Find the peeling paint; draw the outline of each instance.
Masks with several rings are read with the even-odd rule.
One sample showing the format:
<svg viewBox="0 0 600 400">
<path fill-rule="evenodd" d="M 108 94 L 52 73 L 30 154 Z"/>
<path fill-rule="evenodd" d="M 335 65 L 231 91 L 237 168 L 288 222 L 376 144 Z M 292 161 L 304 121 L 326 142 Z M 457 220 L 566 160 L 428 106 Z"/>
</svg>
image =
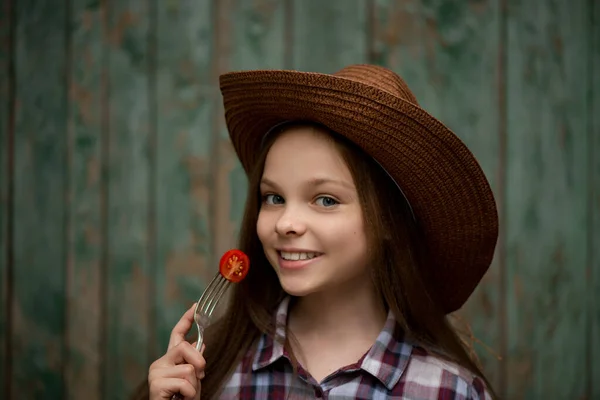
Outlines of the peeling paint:
<svg viewBox="0 0 600 400">
<path fill-rule="evenodd" d="M 175 252 L 170 255 L 165 266 L 166 284 L 165 295 L 165 299 L 174 304 L 188 303 L 197 300 L 194 298 L 199 297 L 201 286 L 203 282 L 210 282 L 215 273 L 216 269 L 212 268 L 208 268 L 206 255 L 195 252 L 192 248 L 179 252 Z M 189 289 L 181 286 L 179 281 L 182 277 L 187 283 L 186 284 L 194 286 L 194 294 L 190 297 Z"/>
<path fill-rule="evenodd" d="M 596 108 L 598 78 L 592 75 L 598 56 L 590 22 L 588 3 L 471 1 L 361 0 L 326 2 L 315 0 L 254 0 L 250 2 L 155 1 L 152 18 L 145 2 L 71 1 L 69 13 L 45 0 L 29 11 L 16 1 L 15 57 L 14 210 L 8 210 L 14 217 L 13 323 L 6 330 L 12 339 L 12 392 L 26 398 L 61 398 L 66 386 L 72 398 L 98 400 L 102 389 L 107 397 L 121 397 L 147 373 L 148 349 L 162 353 L 171 326 L 217 270 L 211 261 L 234 242 L 241 214 L 245 177 L 228 142 L 220 110 L 216 73 L 231 69 L 283 67 L 330 72 L 352 62 L 375 61 L 401 72 L 424 105 L 459 134 L 479 158 L 498 196 L 506 244 L 506 263 L 497 260 L 459 316 L 464 319 L 467 342 L 493 382 L 501 382 L 503 398 L 594 398 L 599 385 L 591 379 L 598 370 L 598 313 L 593 294 L 598 291 L 597 232 L 600 196 L 590 188 L 598 181 L 596 119 L 587 114 Z M 0 26 L 1 66 L 6 69 L 8 42 L 4 15 Z M 0 77 L 0 89 L 8 96 L 6 74 Z M 6 171 L 2 170 L 2 199 L 6 200 Z M 366 20 L 367 5 L 372 6 L 373 21 Z M 500 134 L 508 147 L 500 154 Z M 107 298 L 102 297 L 102 282 L 106 282 Z M 7 252 L 2 242 L 0 258 L 4 260 Z"/>
<path fill-rule="evenodd" d="M 121 47 L 127 30 L 131 27 L 135 26 L 138 21 L 138 17 L 128 10 L 121 13 L 116 19 L 116 21 L 112 28 L 110 32 L 110 43 L 117 47 Z"/>
</svg>

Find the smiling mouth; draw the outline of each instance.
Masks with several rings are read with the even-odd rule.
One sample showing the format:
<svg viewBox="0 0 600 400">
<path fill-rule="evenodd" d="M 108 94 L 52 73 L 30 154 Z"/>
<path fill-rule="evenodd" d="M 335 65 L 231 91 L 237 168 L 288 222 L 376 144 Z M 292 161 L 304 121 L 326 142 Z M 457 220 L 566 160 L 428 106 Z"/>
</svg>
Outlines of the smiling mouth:
<svg viewBox="0 0 600 400">
<path fill-rule="evenodd" d="M 322 255 L 322 253 L 314 252 L 290 252 L 278 251 L 279 256 L 284 260 L 289 261 L 295 261 L 310 260 L 318 257 Z"/>
</svg>

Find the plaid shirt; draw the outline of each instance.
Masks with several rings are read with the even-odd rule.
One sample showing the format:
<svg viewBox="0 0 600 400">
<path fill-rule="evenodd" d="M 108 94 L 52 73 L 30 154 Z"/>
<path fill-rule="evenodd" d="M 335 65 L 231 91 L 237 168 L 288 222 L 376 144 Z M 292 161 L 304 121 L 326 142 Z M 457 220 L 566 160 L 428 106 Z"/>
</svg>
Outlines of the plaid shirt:
<svg viewBox="0 0 600 400">
<path fill-rule="evenodd" d="M 302 366 L 298 366 L 298 373 L 294 377 L 292 365 L 284 346 L 289 297 L 281 303 L 276 314 L 277 327 L 276 334 L 280 340 L 274 340 L 271 336 L 261 335 L 257 348 L 248 352 L 223 388 L 220 399 L 268 399 L 272 400 L 285 399 L 417 399 L 421 400 L 436 399 L 453 400 L 492 399 L 485 389 L 484 382 L 466 369 L 428 353 L 423 348 L 412 345 L 402 340 L 402 334 L 391 311 L 384 327 L 370 350 L 356 363 L 340 369 L 327 377 L 319 384 Z"/>
</svg>

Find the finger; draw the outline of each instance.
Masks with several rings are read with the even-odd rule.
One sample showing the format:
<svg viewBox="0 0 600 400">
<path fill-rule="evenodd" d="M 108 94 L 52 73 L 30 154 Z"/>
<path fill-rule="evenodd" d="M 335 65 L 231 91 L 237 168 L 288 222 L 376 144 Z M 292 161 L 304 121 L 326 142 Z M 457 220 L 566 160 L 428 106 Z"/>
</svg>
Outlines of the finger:
<svg viewBox="0 0 600 400">
<path fill-rule="evenodd" d="M 205 347 L 204 343 L 201 348 L 200 353 L 202 356 L 202 360 L 204 363 L 204 364 L 202 368 L 197 370 L 197 376 L 199 380 L 202 380 L 205 376 L 205 372 L 206 362 L 204 358 L 204 353 Z M 199 370 L 199 374 L 198 372 Z"/>
<path fill-rule="evenodd" d="M 180 364 L 172 367 L 155 369 L 151 371 L 148 376 L 148 381 L 151 382 L 157 381 L 167 378 L 177 378 L 186 380 L 196 388 L 198 387 L 198 382 L 202 374 L 198 372 L 193 365 L 189 364 Z"/>
<path fill-rule="evenodd" d="M 200 349 L 199 352 L 203 355 L 205 348 L 206 347 L 205 344 L 203 344 Z M 196 341 L 192 343 L 192 347 L 196 348 L 197 344 L 197 341 Z"/>
<path fill-rule="evenodd" d="M 193 317 L 196 304 L 195 302 L 183 315 L 175 326 L 171 332 L 168 349 L 170 349 L 176 346 L 181 342 L 185 341 L 185 337 L 188 332 L 192 326 L 194 320 Z"/>
<path fill-rule="evenodd" d="M 153 398 L 169 399 L 175 394 L 179 393 L 187 399 L 194 399 L 197 393 L 197 389 L 185 379 L 175 378 L 167 378 L 150 386 L 150 397 Z"/>
<path fill-rule="evenodd" d="M 194 368 L 200 372 L 204 371 L 206 364 L 205 360 L 202 354 L 196 350 L 194 346 L 186 342 L 183 342 L 171 350 L 163 357 L 165 362 L 163 365 L 168 366 L 182 364 L 190 364 L 194 366 Z"/>
<path fill-rule="evenodd" d="M 203 368 L 197 368 L 196 371 L 196 377 L 200 380 L 202 380 L 205 376 L 205 369 L 206 363 L 204 358 L 203 360 L 202 360 L 204 364 L 199 366 Z M 204 351 L 205 349 L 205 345 L 203 344 L 199 352 L 198 353 L 203 356 Z M 197 342 L 193 342 L 191 346 L 195 349 L 197 344 Z"/>
<path fill-rule="evenodd" d="M 189 342 L 182 342 L 178 345 L 170 350 L 162 357 L 152 363 L 150 370 L 169 368 L 171 368 L 176 365 L 183 364 L 192 364 L 196 370 L 197 368 L 197 376 L 200 376 L 200 372 L 204 372 L 206 362 L 202 354 L 198 351 Z"/>
</svg>

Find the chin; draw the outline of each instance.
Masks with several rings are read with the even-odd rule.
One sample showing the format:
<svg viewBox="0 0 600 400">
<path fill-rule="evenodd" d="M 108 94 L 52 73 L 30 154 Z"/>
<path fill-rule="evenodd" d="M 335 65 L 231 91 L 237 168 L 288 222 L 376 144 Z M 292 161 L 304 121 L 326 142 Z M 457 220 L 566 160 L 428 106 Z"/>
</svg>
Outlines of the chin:
<svg viewBox="0 0 600 400">
<path fill-rule="evenodd" d="M 319 291 L 319 287 L 312 285 L 308 284 L 304 281 L 300 281 L 293 279 L 280 279 L 280 283 L 284 291 L 288 294 L 292 296 L 299 297 L 303 297 L 314 293 Z"/>
</svg>

